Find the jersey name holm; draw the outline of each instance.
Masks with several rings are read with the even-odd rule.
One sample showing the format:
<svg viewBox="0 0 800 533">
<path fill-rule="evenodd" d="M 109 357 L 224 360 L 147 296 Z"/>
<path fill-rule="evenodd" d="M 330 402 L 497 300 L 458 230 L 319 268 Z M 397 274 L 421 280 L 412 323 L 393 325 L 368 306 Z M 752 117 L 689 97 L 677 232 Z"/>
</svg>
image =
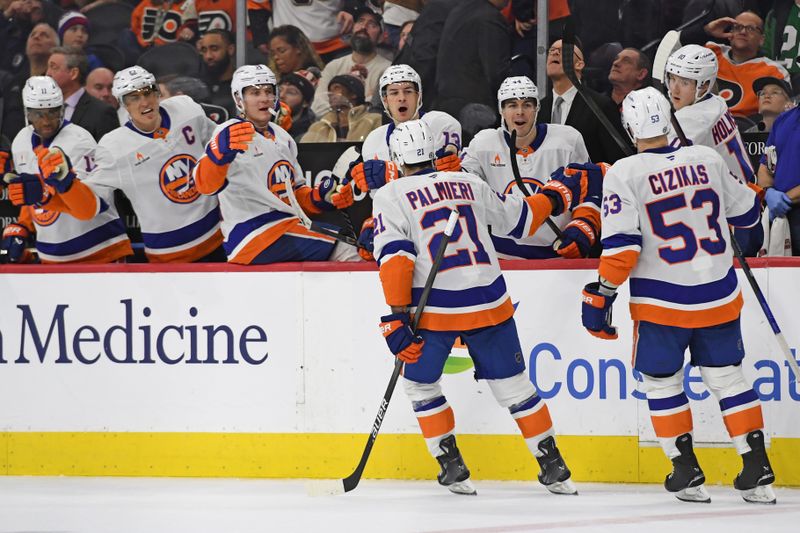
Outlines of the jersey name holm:
<svg viewBox="0 0 800 533">
<path fill-rule="evenodd" d="M 729 111 L 726 111 L 724 115 L 716 122 L 712 129 L 713 140 L 716 146 L 728 140 L 729 137 L 733 135 L 737 128 L 736 122 Z"/>
<path fill-rule="evenodd" d="M 430 186 L 407 192 L 406 197 L 411 205 L 412 209 L 416 209 L 429 206 L 445 200 L 475 200 L 474 194 L 470 183 L 456 182 L 440 181 L 434 183 L 434 194 L 432 194 Z"/>
<path fill-rule="evenodd" d="M 648 179 L 652 192 L 657 195 L 677 190 L 677 189 L 690 186 L 708 184 L 709 180 L 705 165 L 700 164 L 696 165 L 685 165 L 664 170 L 656 174 L 651 174 Z"/>
</svg>

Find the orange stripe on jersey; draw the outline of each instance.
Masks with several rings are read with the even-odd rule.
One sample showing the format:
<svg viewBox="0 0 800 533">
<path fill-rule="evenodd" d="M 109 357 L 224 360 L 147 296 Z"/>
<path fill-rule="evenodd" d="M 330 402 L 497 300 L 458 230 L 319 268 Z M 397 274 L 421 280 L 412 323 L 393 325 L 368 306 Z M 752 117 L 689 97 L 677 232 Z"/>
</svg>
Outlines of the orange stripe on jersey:
<svg viewBox="0 0 800 533">
<path fill-rule="evenodd" d="M 113 244 L 86 257 L 70 261 L 50 261 L 40 257 L 42 264 L 64 264 L 68 263 L 75 264 L 105 264 L 115 262 L 129 255 L 133 255 L 133 251 L 129 240 L 124 240 Z"/>
<path fill-rule="evenodd" d="M 533 235 L 550 215 L 552 212 L 552 204 L 548 197 L 543 194 L 538 194 L 525 198 L 525 200 L 533 214 L 533 218 L 528 235 L 529 236 Z"/>
<path fill-rule="evenodd" d="M 223 185 L 226 179 L 229 167 L 229 164 L 223 165 L 216 165 L 207 157 L 202 157 L 199 161 L 195 173 L 195 184 L 198 191 L 202 194 L 210 195 L 216 193 Z"/>
<path fill-rule="evenodd" d="M 754 183 L 749 183 L 748 181 L 747 186 L 750 188 L 754 191 L 759 199 L 760 202 L 763 202 L 765 197 L 765 189 L 761 187 Z"/>
<path fill-rule="evenodd" d="M 257 256 L 265 250 L 286 233 L 290 230 L 293 230 L 295 226 L 299 226 L 296 218 L 290 218 L 279 222 L 266 228 L 263 232 L 259 234 L 252 239 L 233 257 L 228 259 L 228 263 L 241 264 L 246 265 L 251 263 Z"/>
<path fill-rule="evenodd" d="M 217 230 L 211 237 L 202 243 L 193 247 L 173 253 L 163 254 L 146 253 L 148 261 L 152 263 L 171 263 L 192 262 L 201 259 L 212 252 L 222 244 L 223 238 L 221 230 Z"/>
<path fill-rule="evenodd" d="M 380 268 L 380 278 L 383 288 L 386 303 L 390 306 L 405 306 L 410 305 L 412 298 L 412 285 L 414 266 L 415 262 L 405 256 L 397 255 L 381 263 Z"/>
<path fill-rule="evenodd" d="M 515 419 L 524 438 L 530 438 L 544 433 L 552 428 L 552 422 L 547 405 L 543 405 L 539 410 L 531 414 Z"/>
<path fill-rule="evenodd" d="M 616 285 L 620 285 L 627 279 L 638 260 L 639 252 L 632 250 L 628 250 L 612 255 L 605 255 L 601 256 L 598 271 L 599 275 L 612 283 Z"/>
<path fill-rule="evenodd" d="M 417 419 L 423 435 L 426 439 L 441 436 L 452 431 L 455 426 L 454 413 L 451 407 L 447 407 L 446 409 L 438 413 L 432 415 L 421 417 Z"/>
<path fill-rule="evenodd" d="M 638 345 L 639 335 L 639 327 L 640 321 L 633 321 L 633 339 L 631 361 L 631 367 L 635 369 L 635 364 L 636 362 Z"/>
<path fill-rule="evenodd" d="M 514 313 L 513 305 L 510 298 L 493 309 L 457 314 L 447 314 L 424 311 L 420 321 L 419 327 L 422 329 L 438 331 L 463 331 L 496 325 L 501 323 L 512 317 Z"/>
<path fill-rule="evenodd" d="M 313 191 L 311 187 L 305 185 L 295 190 L 295 195 L 300 206 L 308 214 L 320 214 L 322 211 L 314 205 L 311 199 Z"/>
<path fill-rule="evenodd" d="M 743 304 L 741 290 L 734 300 L 720 306 L 707 309 L 692 311 L 673 309 L 650 304 L 630 304 L 632 320 L 641 320 L 663 325 L 690 328 L 708 327 L 732 321 L 739 317 Z"/>
<path fill-rule="evenodd" d="M 747 434 L 752 431 L 763 428 L 764 426 L 762 411 L 760 404 L 748 409 L 723 416 L 724 422 L 730 436 L 733 437 Z"/>
<path fill-rule="evenodd" d="M 64 193 L 58 193 L 51 202 L 60 200 L 61 203 L 52 206 L 48 204 L 47 209 L 59 210 L 72 216 L 80 220 L 89 220 L 95 217 L 99 210 L 99 200 L 89 186 L 76 179 L 70 189 Z"/>
<path fill-rule="evenodd" d="M 312 43 L 314 48 L 318 54 L 322 55 L 338 50 L 345 48 L 348 45 L 338 36 L 331 39 Z"/>
<path fill-rule="evenodd" d="M 599 210 L 593 209 L 587 206 L 581 206 L 576 208 L 573 212 L 572 219 L 583 218 L 590 221 L 593 225 L 596 230 L 600 228 L 601 226 L 600 214 Z"/>
<path fill-rule="evenodd" d="M 669 415 L 663 416 L 651 416 L 652 423 L 657 437 L 664 438 L 673 437 L 687 433 L 692 431 L 693 427 L 691 412 L 688 408 L 683 411 Z"/>
</svg>

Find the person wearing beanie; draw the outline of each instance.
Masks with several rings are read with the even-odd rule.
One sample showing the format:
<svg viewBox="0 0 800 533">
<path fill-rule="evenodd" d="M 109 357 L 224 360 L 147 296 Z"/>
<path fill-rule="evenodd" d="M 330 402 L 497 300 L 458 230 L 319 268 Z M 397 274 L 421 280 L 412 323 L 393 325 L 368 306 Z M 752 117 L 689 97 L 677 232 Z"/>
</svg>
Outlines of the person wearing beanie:
<svg viewBox="0 0 800 533">
<path fill-rule="evenodd" d="M 74 47 L 83 50 L 87 55 L 87 59 L 89 63 L 89 72 L 104 65 L 98 57 L 90 52 L 87 48 L 89 37 L 90 23 L 88 18 L 82 13 L 75 11 L 65 12 L 59 20 L 57 33 L 62 46 L 69 47 Z"/>
<path fill-rule="evenodd" d="M 309 107 L 314 97 L 314 87 L 310 81 L 299 72 L 285 74 L 280 80 L 279 89 L 279 97 L 282 103 L 288 105 L 291 110 L 292 116 L 292 126 L 287 132 L 298 141 L 308 130 L 315 118 Z"/>
<path fill-rule="evenodd" d="M 305 143 L 314 142 L 363 141 L 370 132 L 381 125 L 381 114 L 369 112 L 369 106 L 365 103 L 364 82 L 357 76 L 346 74 L 336 76 L 328 83 L 328 102 L 331 110 L 309 128 L 308 132 L 300 141 Z"/>
</svg>

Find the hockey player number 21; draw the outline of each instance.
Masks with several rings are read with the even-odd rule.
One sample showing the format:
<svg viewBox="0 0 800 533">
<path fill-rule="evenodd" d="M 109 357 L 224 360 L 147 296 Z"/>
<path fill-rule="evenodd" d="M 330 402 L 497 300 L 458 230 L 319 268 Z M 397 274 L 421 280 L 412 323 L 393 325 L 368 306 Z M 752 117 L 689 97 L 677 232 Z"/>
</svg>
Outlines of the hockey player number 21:
<svg viewBox="0 0 800 533">
<path fill-rule="evenodd" d="M 680 238 L 684 241 L 684 246 L 680 248 L 673 248 L 669 246 L 664 246 L 659 249 L 659 255 L 666 263 L 673 264 L 692 260 L 697 253 L 699 248 L 711 255 L 722 254 L 726 249 L 726 244 L 718 220 L 720 212 L 720 203 L 718 195 L 713 189 L 707 188 L 695 191 L 689 206 L 694 210 L 704 208 L 705 204 L 711 204 L 711 212 L 707 217 L 708 228 L 715 233 L 715 238 L 696 238 L 693 228 L 681 222 L 666 224 L 664 214 L 687 207 L 685 194 L 680 194 L 647 204 L 647 211 L 655 234 L 665 240 Z"/>
<path fill-rule="evenodd" d="M 476 250 L 471 252 L 468 248 L 460 248 L 454 253 L 445 255 L 441 264 L 440 272 L 453 268 L 475 264 L 490 264 L 490 258 L 479 238 L 477 222 L 472 207 L 466 203 L 456 206 L 459 213 L 459 223 L 455 227 L 449 245 L 460 243 L 463 235 L 462 220 L 466 223 L 467 233 Z M 422 229 L 426 230 L 441 222 L 443 230 L 451 212 L 451 208 L 445 207 L 426 211 L 421 220 Z M 428 248 L 432 260 L 433 260 L 444 232 L 440 231 L 433 235 L 429 241 Z"/>
</svg>

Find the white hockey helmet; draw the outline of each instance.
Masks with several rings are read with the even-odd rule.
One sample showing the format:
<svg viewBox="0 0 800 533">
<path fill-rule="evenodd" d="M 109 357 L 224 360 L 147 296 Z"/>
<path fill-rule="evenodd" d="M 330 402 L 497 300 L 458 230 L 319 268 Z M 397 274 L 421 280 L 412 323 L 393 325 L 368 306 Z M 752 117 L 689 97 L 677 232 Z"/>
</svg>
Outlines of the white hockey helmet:
<svg viewBox="0 0 800 533">
<path fill-rule="evenodd" d="M 410 120 L 398 125 L 394 130 L 390 139 L 389 146 L 390 157 L 398 166 L 407 165 L 413 165 L 431 162 L 435 159 L 435 147 L 432 133 L 426 123 L 420 120 Z"/>
<path fill-rule="evenodd" d="M 498 106 L 498 110 L 504 130 L 508 131 L 505 122 L 502 118 L 503 107 L 503 103 L 509 100 L 524 99 L 531 99 L 535 100 L 537 108 L 533 118 L 534 128 L 538 111 L 539 96 L 538 89 L 532 80 L 526 76 L 513 76 L 505 79 L 498 90 L 497 94 Z"/>
<path fill-rule="evenodd" d="M 276 114 L 280 105 L 278 91 L 277 79 L 273 71 L 263 64 L 257 65 L 244 65 L 236 69 L 231 80 L 231 92 L 236 108 L 240 113 L 244 113 L 243 100 L 243 92 L 245 88 L 253 86 L 266 85 L 272 85 L 275 96 L 275 108 L 272 113 Z"/>
<path fill-rule="evenodd" d="M 26 82 L 22 90 L 22 98 L 24 109 L 50 109 L 63 106 L 63 95 L 61 90 L 53 78 L 46 76 L 31 76 Z"/>
<path fill-rule="evenodd" d="M 718 70 L 718 61 L 713 51 L 706 47 L 694 44 L 690 44 L 682 47 L 669 56 L 665 68 L 666 74 L 673 74 L 685 78 L 696 80 L 695 102 L 710 92 L 716 81 Z"/>
<path fill-rule="evenodd" d="M 154 75 L 139 65 L 135 65 L 118 71 L 114 76 L 112 84 L 112 95 L 122 104 L 124 96 L 133 92 L 150 87 L 157 88 Z"/>
<path fill-rule="evenodd" d="M 670 129 L 670 106 L 665 96 L 659 91 L 651 86 L 641 89 L 632 91 L 624 98 L 622 106 L 622 123 L 625 130 L 634 143 L 639 139 L 648 139 L 667 135 Z"/>
<path fill-rule="evenodd" d="M 423 96 L 421 79 L 418 73 L 411 67 L 405 64 L 392 65 L 387 68 L 381 76 L 379 80 L 379 87 L 381 98 L 385 111 L 389 113 L 388 107 L 386 103 L 386 90 L 388 86 L 395 83 L 410 82 L 414 84 L 418 93 L 417 105 L 415 112 L 415 116 L 419 113 L 422 103 Z"/>
</svg>

